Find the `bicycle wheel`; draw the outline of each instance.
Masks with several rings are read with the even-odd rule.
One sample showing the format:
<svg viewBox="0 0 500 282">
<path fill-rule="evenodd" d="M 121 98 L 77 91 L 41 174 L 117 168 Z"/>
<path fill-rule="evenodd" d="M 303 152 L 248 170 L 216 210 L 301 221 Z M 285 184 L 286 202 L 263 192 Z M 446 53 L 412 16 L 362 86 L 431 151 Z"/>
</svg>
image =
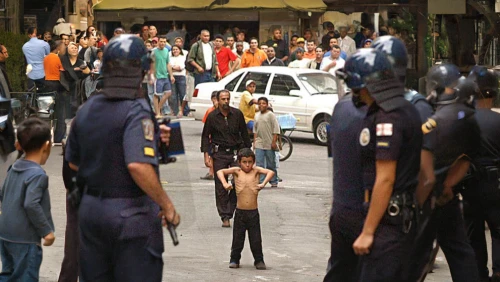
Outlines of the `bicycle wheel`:
<svg viewBox="0 0 500 282">
<path fill-rule="evenodd" d="M 279 159 L 280 161 L 284 161 L 288 159 L 291 155 L 293 150 L 293 145 L 291 140 L 288 136 L 282 135 L 280 135 L 281 142 L 280 146 L 280 150 L 279 155 L 280 155 Z"/>
</svg>

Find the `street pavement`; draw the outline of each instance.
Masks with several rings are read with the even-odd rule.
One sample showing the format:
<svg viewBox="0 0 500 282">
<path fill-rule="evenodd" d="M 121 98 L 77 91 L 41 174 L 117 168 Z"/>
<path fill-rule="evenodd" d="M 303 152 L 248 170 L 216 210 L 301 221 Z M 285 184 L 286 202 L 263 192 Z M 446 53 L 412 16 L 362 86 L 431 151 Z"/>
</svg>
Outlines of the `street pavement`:
<svg viewBox="0 0 500 282">
<path fill-rule="evenodd" d="M 281 164 L 278 173 L 283 180 L 278 189 L 268 186 L 259 193 L 259 206 L 263 244 L 264 259 L 268 267 L 266 271 L 256 270 L 253 266 L 253 260 L 247 239 L 242 255 L 241 269 L 228 269 L 232 235 L 232 228 L 221 228 L 221 222 L 216 211 L 213 181 L 201 180 L 200 176 L 206 175 L 207 170 L 203 164 L 203 158 L 199 148 L 202 125 L 199 121 L 181 120 L 186 155 L 180 156 L 176 163 L 160 167 L 161 179 L 182 218 L 181 223 L 177 230 L 180 244 L 174 247 L 167 231 L 164 232 L 165 250 L 163 257 L 165 263 L 163 281 L 288 281 L 322 281 L 330 252 L 330 236 L 328 228 L 329 211 L 331 207 L 332 165 L 326 154 L 326 147 L 315 145 L 311 134 L 299 133 L 292 133 L 294 149 L 290 158 Z M 52 213 L 56 229 L 56 241 L 52 247 L 43 247 L 44 256 L 40 274 L 40 281 L 57 281 L 63 256 L 64 237 L 66 217 L 65 212 L 65 192 L 61 172 L 62 159 L 60 147 L 54 147 L 50 157 L 44 168 L 49 176 Z M 444 256 L 441 252 L 438 256 L 435 273 L 430 274 L 426 281 L 452 282 Z"/>
</svg>

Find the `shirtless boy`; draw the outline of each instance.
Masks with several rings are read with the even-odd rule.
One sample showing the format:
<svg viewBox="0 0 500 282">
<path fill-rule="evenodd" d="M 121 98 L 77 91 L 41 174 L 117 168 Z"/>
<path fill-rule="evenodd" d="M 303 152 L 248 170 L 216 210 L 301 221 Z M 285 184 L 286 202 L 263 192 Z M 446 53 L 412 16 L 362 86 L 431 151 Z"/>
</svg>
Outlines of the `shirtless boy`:
<svg viewBox="0 0 500 282">
<path fill-rule="evenodd" d="M 254 264 L 257 269 L 261 270 L 265 270 L 266 266 L 263 259 L 262 244 L 260 225 L 260 219 L 257 199 L 259 191 L 267 184 L 274 175 L 273 171 L 259 167 L 254 167 L 255 161 L 255 155 L 252 150 L 246 148 L 239 151 L 238 156 L 238 160 L 240 167 L 234 167 L 217 171 L 217 175 L 227 191 L 234 188 L 226 179 L 226 176 L 230 174 L 234 176 L 237 199 L 237 206 L 235 213 L 233 231 L 233 238 L 229 268 L 239 268 L 241 253 L 244 247 L 245 233 L 248 229 L 250 246 L 254 259 Z M 266 176 L 263 182 L 259 184 L 259 180 L 260 174 L 265 174 Z"/>
</svg>

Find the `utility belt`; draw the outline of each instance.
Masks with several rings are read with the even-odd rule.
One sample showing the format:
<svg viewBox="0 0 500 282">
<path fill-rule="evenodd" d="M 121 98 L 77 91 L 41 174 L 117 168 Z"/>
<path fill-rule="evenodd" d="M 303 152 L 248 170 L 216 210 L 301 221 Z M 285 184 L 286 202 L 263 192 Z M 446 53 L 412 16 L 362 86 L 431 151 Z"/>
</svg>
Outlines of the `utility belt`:
<svg viewBox="0 0 500 282">
<path fill-rule="evenodd" d="M 124 187 L 109 189 L 111 188 L 106 188 L 90 187 L 86 186 L 84 190 L 84 194 L 96 197 L 103 198 L 135 198 L 144 196 L 146 194 L 138 187 Z"/>
<path fill-rule="evenodd" d="M 414 199 L 413 194 L 408 192 L 401 192 L 403 193 L 393 194 L 391 197 L 387 208 L 383 218 L 382 217 L 382 222 L 392 225 L 402 225 L 402 229 L 404 233 L 409 233 L 415 219 L 416 211 L 416 207 Z M 371 190 L 365 190 L 365 205 L 368 206 L 371 200 Z"/>
<path fill-rule="evenodd" d="M 227 153 L 231 153 L 235 155 L 237 155 L 239 148 L 239 146 L 231 146 L 231 147 L 214 144 L 212 144 L 212 152 L 215 153 L 222 152 Z"/>
</svg>

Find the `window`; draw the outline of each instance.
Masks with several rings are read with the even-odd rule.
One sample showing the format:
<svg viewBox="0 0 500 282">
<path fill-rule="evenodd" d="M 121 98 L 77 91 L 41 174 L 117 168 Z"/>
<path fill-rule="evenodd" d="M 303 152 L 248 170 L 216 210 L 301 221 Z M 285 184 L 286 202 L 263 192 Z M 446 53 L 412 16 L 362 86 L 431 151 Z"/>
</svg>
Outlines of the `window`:
<svg viewBox="0 0 500 282">
<path fill-rule="evenodd" d="M 0 0 L 0 11 L 4 11 L 6 7 L 6 3 L 5 2 L 7 1 L 3 0 Z"/>
<path fill-rule="evenodd" d="M 300 88 L 292 77 L 288 75 L 285 75 L 275 74 L 272 85 L 271 86 L 270 95 L 289 96 L 290 91 L 293 90 L 300 90 Z"/>
<path fill-rule="evenodd" d="M 243 79 L 238 88 L 237 92 L 242 92 L 246 90 L 246 82 L 249 80 L 254 80 L 256 83 L 256 88 L 255 93 L 260 94 L 265 94 L 265 91 L 269 80 L 270 74 L 271 73 L 264 73 L 248 72 L 244 78 Z"/>
<path fill-rule="evenodd" d="M 225 90 L 226 89 L 230 91 L 234 91 L 234 89 L 237 83 L 240 79 L 243 74 L 241 74 L 235 78 L 225 86 Z"/>
</svg>

